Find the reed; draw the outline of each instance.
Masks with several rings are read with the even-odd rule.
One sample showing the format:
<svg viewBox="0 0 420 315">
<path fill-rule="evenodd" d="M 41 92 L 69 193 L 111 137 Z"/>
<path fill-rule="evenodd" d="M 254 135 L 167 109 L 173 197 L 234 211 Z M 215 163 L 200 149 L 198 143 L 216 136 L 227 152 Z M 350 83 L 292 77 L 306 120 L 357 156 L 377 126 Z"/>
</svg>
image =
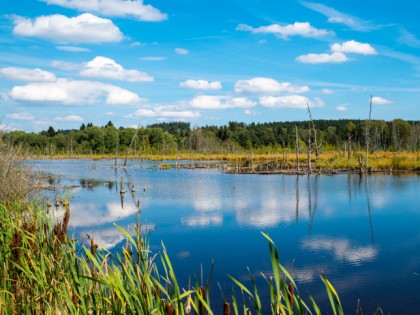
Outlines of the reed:
<svg viewBox="0 0 420 315">
<path fill-rule="evenodd" d="M 29 206 L 20 212 L 0 204 L 1 239 L 0 256 L 0 276 L 1 280 L 0 297 L 0 314 L 180 314 L 239 314 L 242 310 L 244 314 L 262 314 L 264 308 L 264 314 L 321 314 L 320 308 L 311 296 L 308 305 L 301 296 L 295 281 L 287 270 L 280 263 L 278 250 L 269 236 L 263 233 L 268 242 L 272 271 L 270 275 L 263 275 L 270 293 L 270 301 L 265 301 L 260 298 L 259 289 L 250 272 L 252 287 L 248 288 L 232 276 L 233 286 L 240 289 L 243 298 L 237 296 L 234 289 L 230 298 L 224 300 L 222 309 L 213 309 L 210 302 L 210 286 L 212 275 L 205 286 L 197 282 L 192 288 L 184 289 L 179 284 L 166 248 L 162 245 L 163 250 L 159 253 L 153 253 L 149 246 L 149 236 L 140 234 L 140 216 L 130 232 L 115 226 L 126 239 L 125 245 L 116 255 L 99 246 L 90 238 L 90 246 L 86 247 L 71 239 L 66 234 L 70 216 L 69 203 L 65 202 L 66 208 L 63 216 L 57 219 L 47 213 L 46 207 Z M 322 275 L 326 293 L 330 301 L 331 311 L 335 314 L 344 314 L 338 294 L 328 279 Z"/>
</svg>

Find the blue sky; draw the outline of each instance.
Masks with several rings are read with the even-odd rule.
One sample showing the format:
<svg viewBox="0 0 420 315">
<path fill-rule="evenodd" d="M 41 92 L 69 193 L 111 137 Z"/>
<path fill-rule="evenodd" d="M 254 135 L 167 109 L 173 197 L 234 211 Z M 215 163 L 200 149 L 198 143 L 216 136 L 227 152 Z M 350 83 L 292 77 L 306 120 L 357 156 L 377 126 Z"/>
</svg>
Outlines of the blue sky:
<svg viewBox="0 0 420 315">
<path fill-rule="evenodd" d="M 156 0 L 144 2 L 140 0 L 41 0 L 2 0 L 0 11 L 0 114 L 3 118 L 2 127 L 11 130 L 39 131 L 53 125 L 57 129 L 77 128 L 83 123 L 92 122 L 96 125 L 103 125 L 110 120 L 117 126 L 139 126 L 164 121 L 189 121 L 192 126 L 222 125 L 232 121 L 254 122 L 304 120 L 308 118 L 306 104 L 310 104 L 314 119 L 364 119 L 368 116 L 369 98 L 373 94 L 372 118 L 390 120 L 397 118 L 420 120 L 420 24 L 417 16 L 420 11 L 420 3 L 411 0 L 391 1 L 325 1 L 319 2 L 288 0 L 211 0 Z"/>
</svg>

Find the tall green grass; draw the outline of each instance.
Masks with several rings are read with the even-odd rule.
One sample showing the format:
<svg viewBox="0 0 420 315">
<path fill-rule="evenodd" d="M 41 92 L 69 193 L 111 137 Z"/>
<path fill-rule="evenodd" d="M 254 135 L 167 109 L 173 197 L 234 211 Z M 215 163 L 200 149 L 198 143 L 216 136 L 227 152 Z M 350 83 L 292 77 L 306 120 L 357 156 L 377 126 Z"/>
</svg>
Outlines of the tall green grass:
<svg viewBox="0 0 420 315">
<path fill-rule="evenodd" d="M 125 245 L 117 254 L 112 254 L 105 249 L 100 249 L 92 238 L 88 246 L 82 246 L 67 236 L 67 229 L 71 215 L 68 203 L 64 203 L 65 210 L 62 218 L 55 219 L 47 213 L 47 208 L 33 205 L 12 209 L 0 204 L 0 280 L 0 314 L 204 314 L 264 314 L 285 314 L 321 314 L 320 308 L 311 296 L 307 297 L 308 304 L 301 298 L 297 285 L 290 274 L 279 261 L 278 251 L 274 243 L 268 235 L 263 234 L 268 243 L 272 270 L 272 275 L 264 275 L 270 294 L 270 301 L 261 300 L 258 287 L 250 274 L 252 286 L 248 288 L 238 280 L 232 277 L 232 296 L 224 299 L 223 309 L 213 309 L 210 300 L 210 290 L 211 276 L 206 286 L 199 285 L 197 281 L 191 288 L 182 288 L 178 283 L 175 271 L 165 248 L 160 253 L 153 253 L 150 249 L 147 235 L 142 235 L 139 216 L 131 233 L 115 225 L 126 239 Z M 337 292 L 326 277 L 321 275 L 333 314 L 344 314 Z"/>
</svg>

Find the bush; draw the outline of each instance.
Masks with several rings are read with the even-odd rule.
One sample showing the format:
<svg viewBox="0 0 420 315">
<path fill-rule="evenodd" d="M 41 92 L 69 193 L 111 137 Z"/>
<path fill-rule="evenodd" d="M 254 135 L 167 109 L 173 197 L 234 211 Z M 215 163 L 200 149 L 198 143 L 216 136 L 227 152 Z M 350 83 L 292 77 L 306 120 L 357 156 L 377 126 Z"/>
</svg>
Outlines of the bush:
<svg viewBox="0 0 420 315">
<path fill-rule="evenodd" d="M 28 168 L 24 167 L 23 162 L 26 157 L 21 147 L 12 146 L 0 133 L 0 200 L 5 204 L 9 204 L 28 199 L 37 188 L 38 186 L 34 176 Z"/>
</svg>

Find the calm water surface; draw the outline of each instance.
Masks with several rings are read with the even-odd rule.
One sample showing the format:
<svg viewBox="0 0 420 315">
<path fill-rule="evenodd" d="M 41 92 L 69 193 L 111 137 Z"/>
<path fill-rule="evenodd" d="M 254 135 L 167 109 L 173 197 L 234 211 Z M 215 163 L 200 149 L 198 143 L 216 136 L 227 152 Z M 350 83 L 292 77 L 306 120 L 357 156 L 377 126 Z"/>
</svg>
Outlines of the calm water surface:
<svg viewBox="0 0 420 315">
<path fill-rule="evenodd" d="M 208 279 L 212 258 L 215 264 L 213 283 L 214 294 L 212 304 L 220 303 L 220 294 L 216 282 L 220 283 L 225 296 L 230 296 L 233 285 L 226 275 L 231 275 L 249 284 L 247 267 L 264 289 L 265 287 L 261 272 L 269 274 L 271 269 L 267 243 L 260 231 L 268 232 L 279 248 L 281 262 L 290 270 L 297 281 L 301 295 L 306 296 L 308 291 L 325 306 L 327 301 L 320 274 L 325 272 L 340 294 L 346 313 L 354 313 L 358 297 L 365 313 L 370 314 L 379 305 L 387 314 L 420 314 L 420 208 L 420 179 L 419 175 L 401 176 L 378 175 L 366 177 L 356 175 L 344 175 L 328 176 L 238 175 L 224 174 L 217 169 L 179 169 L 159 170 L 154 162 L 131 161 L 126 170 L 111 168 L 113 161 L 71 160 L 32 161 L 36 167 L 57 175 L 60 185 L 75 187 L 69 191 L 72 211 L 70 233 L 86 240 L 86 234 L 93 235 L 95 241 L 112 250 L 120 248 L 124 239 L 112 224 L 115 223 L 127 229 L 135 223 L 138 199 L 141 205 L 141 217 L 143 225 L 151 230 L 151 246 L 154 251 L 160 251 L 162 241 L 167 248 L 181 283 L 186 287 L 189 276 L 201 278 L 201 265 L 204 271 L 204 280 Z M 119 192 L 122 176 L 126 192 L 122 203 Z M 131 185 L 136 186 L 136 192 L 131 194 Z M 268 297 L 268 291 L 261 294 Z M 88 181 L 94 182 L 89 188 Z"/>
</svg>

